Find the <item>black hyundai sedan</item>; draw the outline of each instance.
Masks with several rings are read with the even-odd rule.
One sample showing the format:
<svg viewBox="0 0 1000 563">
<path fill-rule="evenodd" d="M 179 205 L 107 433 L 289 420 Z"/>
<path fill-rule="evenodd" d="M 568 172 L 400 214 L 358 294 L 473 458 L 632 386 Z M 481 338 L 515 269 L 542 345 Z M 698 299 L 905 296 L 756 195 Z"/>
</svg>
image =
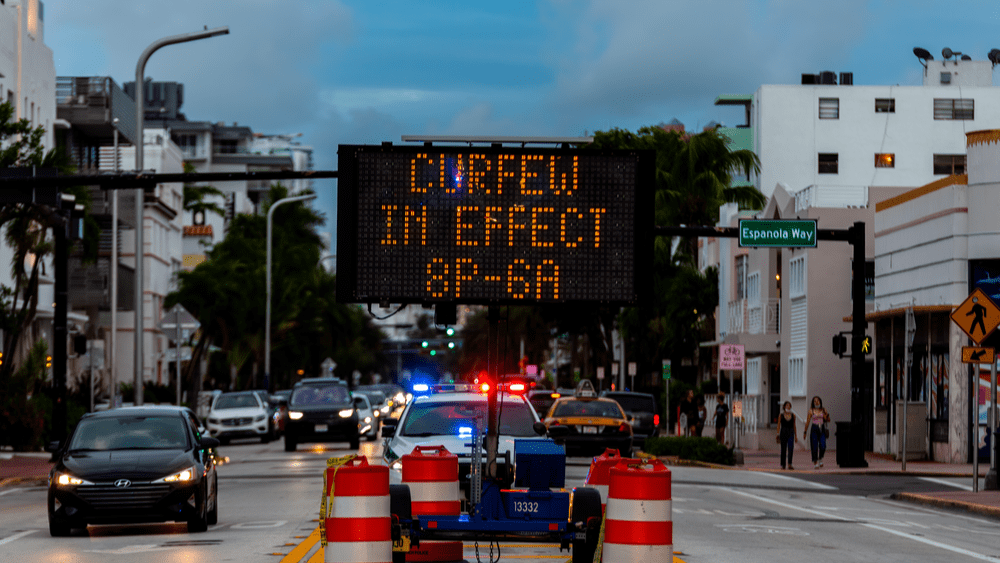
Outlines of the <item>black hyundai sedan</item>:
<svg viewBox="0 0 1000 563">
<path fill-rule="evenodd" d="M 127 407 L 84 415 L 65 444 L 53 444 L 55 463 L 49 477 L 48 504 L 49 527 L 51 536 L 66 536 L 75 528 L 84 528 L 89 524 L 168 522 L 187 522 L 188 532 L 202 532 L 218 521 L 217 473 L 210 449 L 220 445 L 217 439 L 200 435 L 191 411 L 183 408 L 147 407 Z"/>
<path fill-rule="evenodd" d="M 358 430 L 358 414 L 347 386 L 343 381 L 335 378 L 310 378 L 302 380 L 295 384 L 288 402 L 288 419 L 285 426 L 284 449 L 288 452 L 294 452 L 300 442 L 348 442 L 350 449 L 357 450 L 360 442 Z"/>
</svg>

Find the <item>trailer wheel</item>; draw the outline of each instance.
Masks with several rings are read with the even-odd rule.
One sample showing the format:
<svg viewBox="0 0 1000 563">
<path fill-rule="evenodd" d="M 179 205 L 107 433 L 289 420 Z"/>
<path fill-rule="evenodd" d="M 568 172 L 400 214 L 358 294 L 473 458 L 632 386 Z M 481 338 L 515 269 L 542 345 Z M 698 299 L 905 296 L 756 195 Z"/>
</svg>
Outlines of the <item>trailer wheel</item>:
<svg viewBox="0 0 1000 563">
<path fill-rule="evenodd" d="M 573 492 L 572 515 L 572 522 L 581 530 L 586 532 L 586 539 L 574 540 L 572 544 L 572 563 L 592 563 L 598 543 L 602 516 L 601 501 L 600 493 L 596 489 L 584 487 L 585 488 L 575 488 Z"/>
<path fill-rule="evenodd" d="M 402 526 L 409 527 L 409 522 L 412 518 L 412 508 L 410 491 L 408 485 L 395 485 L 391 484 L 389 487 L 390 501 L 390 513 L 395 517 L 393 521 L 400 522 Z M 400 552 L 392 552 L 392 563 L 405 563 L 406 559 L 406 553 Z"/>
</svg>

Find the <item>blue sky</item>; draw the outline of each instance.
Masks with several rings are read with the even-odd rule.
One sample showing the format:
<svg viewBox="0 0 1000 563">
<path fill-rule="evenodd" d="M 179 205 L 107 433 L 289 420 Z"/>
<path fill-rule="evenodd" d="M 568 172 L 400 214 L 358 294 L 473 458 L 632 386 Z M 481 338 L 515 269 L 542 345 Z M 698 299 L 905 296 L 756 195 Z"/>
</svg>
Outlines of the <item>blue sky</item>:
<svg viewBox="0 0 1000 563">
<path fill-rule="evenodd" d="M 237 122 L 261 133 L 302 133 L 302 143 L 313 146 L 316 169 L 337 169 L 337 144 L 397 142 L 403 134 L 478 134 L 536 136 L 576 136 L 617 127 L 633 130 L 677 118 L 693 131 L 713 120 L 734 126 L 743 122 L 742 110 L 712 106 L 717 95 L 751 93 L 762 84 L 797 84 L 802 73 L 853 71 L 855 84 L 919 84 L 922 69 L 911 50 L 919 45 L 938 57 L 945 46 L 983 61 L 991 48 L 1000 48 L 1000 2 L 967 0 L 956 2 L 909 0 L 806 2 L 799 0 L 599 0 L 475 1 L 247 0 L 129 0 L 51 0 L 45 3 L 45 42 L 53 51 L 58 76 L 111 76 L 120 84 L 133 79 L 138 55 L 155 39 L 210 27 L 229 26 L 230 35 L 161 48 L 146 65 L 147 78 L 185 83 L 184 112 L 190 120 Z M 335 181 L 320 181 L 316 207 L 327 215 L 327 230 L 332 232 L 336 221 Z"/>
</svg>

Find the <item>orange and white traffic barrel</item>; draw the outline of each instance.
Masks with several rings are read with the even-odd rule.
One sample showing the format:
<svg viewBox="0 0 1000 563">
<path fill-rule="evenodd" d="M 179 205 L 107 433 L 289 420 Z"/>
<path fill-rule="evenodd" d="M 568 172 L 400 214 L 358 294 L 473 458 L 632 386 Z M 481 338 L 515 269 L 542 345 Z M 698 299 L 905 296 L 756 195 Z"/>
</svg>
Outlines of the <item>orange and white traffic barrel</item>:
<svg viewBox="0 0 1000 563">
<path fill-rule="evenodd" d="M 613 448 L 607 448 L 605 452 L 600 455 L 593 458 L 585 482 L 585 486 L 593 488 L 599 492 L 601 497 L 602 513 L 606 506 L 609 491 L 610 473 L 611 468 L 618 464 L 623 459 L 618 449 Z"/>
<path fill-rule="evenodd" d="M 330 460 L 325 476 L 326 512 L 323 516 L 324 563 L 392 563 L 391 522 L 388 467 L 384 465 L 369 465 L 364 456 L 349 456 L 344 458 Z"/>
<path fill-rule="evenodd" d="M 610 469 L 610 482 L 605 518 L 605 530 L 603 542 L 603 560 L 613 562 L 646 563 L 672 561 L 671 473 L 663 463 L 658 460 L 645 461 L 623 460 Z"/>
<path fill-rule="evenodd" d="M 459 484 L 459 467 L 457 455 L 450 452 L 443 446 L 417 446 L 411 453 L 402 456 L 402 483 L 409 486 L 411 498 L 412 516 L 437 515 L 459 515 L 461 511 L 461 500 Z M 442 562 L 463 561 L 463 543 L 459 541 L 424 541 L 419 542 L 419 547 L 412 547 L 406 556 L 406 561 L 423 562 Z"/>
</svg>

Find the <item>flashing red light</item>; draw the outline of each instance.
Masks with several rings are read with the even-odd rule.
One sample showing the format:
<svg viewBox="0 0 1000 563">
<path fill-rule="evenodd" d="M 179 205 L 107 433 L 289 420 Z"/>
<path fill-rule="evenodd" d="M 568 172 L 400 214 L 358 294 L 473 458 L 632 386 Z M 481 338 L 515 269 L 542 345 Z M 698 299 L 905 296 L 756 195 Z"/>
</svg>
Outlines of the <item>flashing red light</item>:
<svg viewBox="0 0 1000 563">
<path fill-rule="evenodd" d="M 660 417 L 658 414 L 654 414 L 654 426 L 659 426 Z"/>
<path fill-rule="evenodd" d="M 523 393 L 526 389 L 525 383 L 512 383 L 508 385 L 508 391 L 512 393 Z"/>
<path fill-rule="evenodd" d="M 490 388 L 490 384 L 488 383 L 482 383 L 480 387 L 482 392 L 485 393 L 489 392 Z"/>
</svg>

